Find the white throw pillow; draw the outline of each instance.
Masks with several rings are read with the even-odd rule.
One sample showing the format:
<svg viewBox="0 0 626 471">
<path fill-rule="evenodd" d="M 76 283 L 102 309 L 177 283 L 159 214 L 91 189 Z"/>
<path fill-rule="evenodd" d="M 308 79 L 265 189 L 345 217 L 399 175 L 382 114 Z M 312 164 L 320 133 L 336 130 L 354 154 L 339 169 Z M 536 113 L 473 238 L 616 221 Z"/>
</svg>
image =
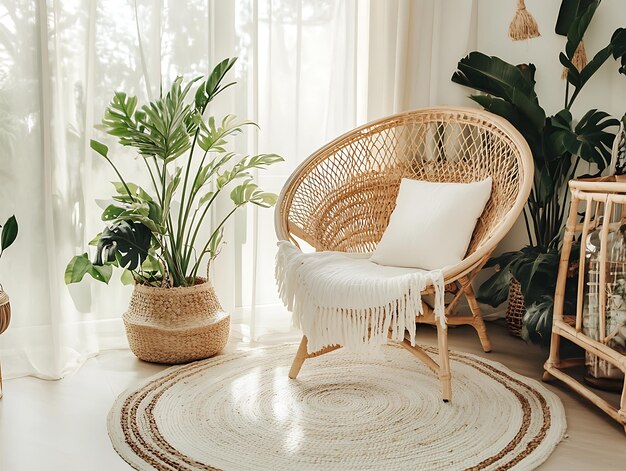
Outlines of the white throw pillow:
<svg viewBox="0 0 626 471">
<path fill-rule="evenodd" d="M 434 183 L 420 180 L 402 179 L 395 207 L 390 217 L 389 224 L 370 260 L 382 265 L 418 268 L 429 270 L 439 269 L 459 263 L 465 255 L 478 219 L 491 195 L 492 180 L 490 176 L 485 180 L 468 184 L 460 183 Z"/>
</svg>

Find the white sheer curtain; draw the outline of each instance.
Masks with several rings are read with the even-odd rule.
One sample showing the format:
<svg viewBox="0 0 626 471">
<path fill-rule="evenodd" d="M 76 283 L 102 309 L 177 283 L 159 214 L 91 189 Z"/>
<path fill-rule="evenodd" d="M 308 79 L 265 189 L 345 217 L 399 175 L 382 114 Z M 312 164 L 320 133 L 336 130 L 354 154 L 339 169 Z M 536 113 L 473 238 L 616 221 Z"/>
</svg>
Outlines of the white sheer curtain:
<svg viewBox="0 0 626 471">
<path fill-rule="evenodd" d="M 261 131 L 259 144 L 266 150 L 273 149 L 287 158 L 287 163 L 260 177 L 263 184 L 278 192 L 288 175 L 308 155 L 335 137 L 368 121 L 405 110 L 431 105 L 468 104 L 465 90 L 449 81 L 459 59 L 475 48 L 476 5 L 474 1 L 460 2 L 453 0 L 374 0 L 287 2 L 260 0 L 256 46 L 259 54 L 256 76 Z M 251 306 L 251 320 L 243 324 L 251 327 L 251 337 L 261 341 L 269 335 L 291 335 L 289 315 L 279 302 L 273 278 L 275 241 L 272 215 L 261 212 L 248 238 L 257 249 L 250 259 L 251 273 L 256 276 L 244 291 L 254 296 L 242 304 Z"/>
<path fill-rule="evenodd" d="M 0 0 L 0 220 L 15 212 L 21 225 L 19 240 L 0 262 L 0 280 L 12 301 L 14 315 L 10 329 L 0 337 L 0 352 L 6 377 L 28 374 L 50 379 L 62 377 L 91 355 L 106 349 L 127 347 L 120 318 L 131 291 L 114 280 L 108 287 L 89 280 L 67 288 L 63 282 L 63 271 L 70 257 L 84 250 L 89 239 L 101 226 L 97 201 L 108 197 L 113 174 L 89 149 L 89 140 L 96 135 L 114 149 L 113 156 L 130 179 L 142 184 L 143 175 L 133 155 L 93 129 L 115 89 L 123 90 L 145 100 L 158 95 L 161 81 L 166 87 L 178 74 L 189 78 L 206 73 L 219 59 L 238 55 L 235 77 L 240 84 L 218 99 L 210 112 L 218 116 L 231 112 L 257 121 L 262 129 L 234 143 L 239 152 L 277 152 L 287 161 L 258 177 L 265 189 L 278 192 L 287 176 L 301 160 L 330 139 L 370 119 L 417 106 L 463 102 L 465 92 L 447 84 L 458 59 L 473 47 L 474 2 L 423 0 L 197 0 L 181 2 L 170 0 L 114 0 L 98 1 L 42 0 Z M 273 277 L 275 245 L 272 211 L 250 208 L 236 215 L 227 229 L 230 238 L 215 265 L 212 277 L 224 307 L 234 315 L 233 335 L 250 341 L 291 336 L 289 316 L 278 302 Z"/>
</svg>

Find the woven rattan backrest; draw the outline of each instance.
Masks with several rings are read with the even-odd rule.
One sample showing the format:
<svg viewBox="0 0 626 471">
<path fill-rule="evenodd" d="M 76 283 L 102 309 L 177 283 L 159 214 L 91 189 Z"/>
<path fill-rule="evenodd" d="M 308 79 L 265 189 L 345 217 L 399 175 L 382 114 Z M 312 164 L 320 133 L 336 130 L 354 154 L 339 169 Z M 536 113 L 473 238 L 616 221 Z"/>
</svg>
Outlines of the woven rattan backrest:
<svg viewBox="0 0 626 471">
<path fill-rule="evenodd" d="M 476 227 L 467 255 L 491 251 L 516 220 L 529 194 L 532 177 L 532 157 L 525 141 L 507 121 L 484 111 L 459 108 L 429 108 L 399 114 L 369 124 L 343 135 L 315 153 L 299 166 L 283 189 L 277 206 L 276 227 L 279 238 L 300 238 L 319 250 L 333 250 L 351 252 L 369 252 L 374 250 L 385 229 L 394 206 L 401 179 L 407 178 L 437 182 L 475 182 L 491 176 L 493 180 L 492 195 Z"/>
</svg>

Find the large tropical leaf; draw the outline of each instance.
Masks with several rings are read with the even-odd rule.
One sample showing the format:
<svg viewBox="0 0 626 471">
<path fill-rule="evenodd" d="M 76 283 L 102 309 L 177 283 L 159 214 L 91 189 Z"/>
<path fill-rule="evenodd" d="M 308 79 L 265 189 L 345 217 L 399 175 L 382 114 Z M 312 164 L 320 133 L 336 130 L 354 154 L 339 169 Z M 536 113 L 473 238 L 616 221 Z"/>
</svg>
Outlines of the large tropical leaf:
<svg viewBox="0 0 626 471">
<path fill-rule="evenodd" d="M 510 265 L 510 270 L 512 274 L 520 283 L 522 292 L 527 306 L 535 302 L 542 296 L 546 294 L 553 294 L 555 289 L 560 255 L 558 250 L 545 251 L 539 247 L 535 247 L 527 246 L 521 250 L 521 256 Z"/>
<path fill-rule="evenodd" d="M 116 92 L 110 104 L 107 108 L 101 125 L 96 127 L 116 137 L 122 145 L 135 147 L 145 157 L 157 157 L 167 162 L 174 160 L 181 155 L 191 147 L 190 134 L 194 134 L 189 128 L 194 111 L 191 106 L 185 103 L 185 98 L 188 93 L 193 80 L 182 89 L 182 77 L 177 77 L 167 94 L 161 98 L 137 109 L 137 98 L 128 96 L 121 92 Z"/>
<path fill-rule="evenodd" d="M 6 249 L 13 244 L 17 237 L 18 233 L 18 224 L 15 216 L 11 216 L 5 223 L 3 226 L 0 226 L 2 229 L 0 236 L 0 253 Z"/>
<path fill-rule="evenodd" d="M 626 28 L 618 28 L 614 33 L 611 40 L 611 47 L 613 56 L 615 60 L 619 60 L 621 65 L 619 69 L 619 73 L 626 75 Z"/>
<path fill-rule="evenodd" d="M 98 281 L 108 283 L 112 275 L 112 266 L 108 265 L 96 266 L 90 261 L 87 253 L 81 254 L 83 255 L 73 257 L 66 267 L 64 278 L 66 284 L 81 282 L 85 274 L 88 274 Z"/>
<path fill-rule="evenodd" d="M 545 139 L 547 150 L 546 155 L 553 157 L 560 156 L 567 153 L 577 156 L 590 163 L 595 163 L 601 172 L 610 162 L 610 151 L 615 133 L 607 132 L 607 128 L 619 125 L 619 121 L 613 118 L 607 113 L 593 109 L 583 116 L 573 129 L 573 119 L 571 113 L 567 110 L 563 110 L 549 119 L 545 134 Z"/>
<path fill-rule="evenodd" d="M 152 231 L 143 224 L 139 222 L 121 220 L 104 229 L 98 243 L 94 265 L 101 266 L 108 262 L 114 262 L 117 260 L 120 266 L 134 271 L 148 257 L 152 236 Z"/>
<path fill-rule="evenodd" d="M 507 300 L 511 278 L 511 274 L 508 268 L 498 270 L 490 277 L 480 285 L 476 293 L 476 297 L 479 302 L 495 307 L 499 306 Z"/>
<path fill-rule="evenodd" d="M 200 132 L 198 138 L 198 145 L 206 152 L 212 151 L 215 152 L 226 152 L 224 146 L 227 144 L 226 137 L 236 135 L 242 132 L 242 128 L 247 125 L 257 126 L 253 121 L 238 121 L 235 115 L 227 115 L 222 120 L 221 124 L 216 124 L 215 118 L 211 117 L 205 122 L 200 122 Z"/>
<path fill-rule="evenodd" d="M 494 97 L 489 95 L 471 95 L 470 98 L 488 111 L 498 115 L 506 119 L 517 128 L 527 141 L 534 157 L 541 155 L 541 133 L 533 126 L 531 122 L 527 120 L 517 107 L 501 98 Z"/>
<path fill-rule="evenodd" d="M 579 146 L 573 154 L 578 155 L 587 162 L 592 162 L 597 164 L 599 169 L 602 170 L 609 164 L 611 156 L 611 147 L 616 134 L 606 131 L 607 128 L 619 126 L 619 120 L 611 117 L 608 113 L 592 109 L 583 116 L 575 128 L 576 139 Z"/>
<path fill-rule="evenodd" d="M 521 256 L 521 251 L 515 251 L 513 252 L 507 252 L 491 258 L 485 265 L 486 268 L 491 267 L 496 267 L 496 272 L 484 282 L 480 286 L 477 291 L 476 296 L 480 302 L 496 307 L 505 302 L 508 296 L 510 281 L 512 276 L 509 269 L 511 263 Z"/>
<path fill-rule="evenodd" d="M 203 113 L 207 105 L 220 93 L 225 89 L 235 84 L 235 82 L 232 82 L 225 85 L 220 85 L 228 72 L 234 65 L 237 59 L 238 58 L 230 58 L 224 60 L 217 65 L 210 74 L 207 80 L 198 87 L 195 97 L 195 108 L 201 113 Z"/>
<path fill-rule="evenodd" d="M 522 338 L 528 342 L 539 344 L 547 347 L 550 343 L 550 339 L 552 328 L 554 301 L 553 297 L 545 294 L 529 306 L 522 320 Z"/>
<path fill-rule="evenodd" d="M 578 15 L 585 11 L 594 0 L 562 0 L 562 1 L 555 27 L 555 32 L 560 35 L 567 36 L 572 24 Z"/>
<path fill-rule="evenodd" d="M 452 75 L 452 81 L 502 99 L 515 106 L 520 114 L 524 116 L 536 130 L 540 130 L 545 124 L 545 113 L 539 104 L 534 88 L 535 84 L 531 65 L 525 66 L 531 68 L 531 73 L 527 68 L 521 69 L 494 56 L 488 56 L 479 52 L 473 52 L 458 62 L 458 70 Z"/>
<path fill-rule="evenodd" d="M 600 0 L 590 0 L 587 5 L 578 8 L 576 14 L 567 31 L 567 41 L 565 49 L 567 56 L 570 60 L 573 58 L 575 52 L 583 38 L 586 31 L 600 3 Z"/>
</svg>

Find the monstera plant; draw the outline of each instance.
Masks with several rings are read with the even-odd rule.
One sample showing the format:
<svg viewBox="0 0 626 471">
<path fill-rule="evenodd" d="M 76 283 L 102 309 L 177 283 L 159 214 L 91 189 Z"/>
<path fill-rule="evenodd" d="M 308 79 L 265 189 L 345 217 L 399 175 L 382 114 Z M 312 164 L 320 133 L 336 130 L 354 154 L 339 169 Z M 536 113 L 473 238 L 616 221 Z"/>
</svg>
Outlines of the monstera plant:
<svg viewBox="0 0 626 471">
<path fill-rule="evenodd" d="M 80 282 L 86 274 L 108 284 L 114 267 L 122 268 L 122 281 L 135 283 L 135 290 L 124 319 L 131 348 L 140 358 L 150 361 L 177 363 L 211 356 L 222 349 L 228 336 L 229 317 L 224 316 L 210 282 L 200 276 L 201 267 L 216 257 L 222 243 L 225 222 L 240 208 L 248 204 L 269 208 L 275 204 L 278 195 L 261 190 L 254 180 L 255 173 L 283 160 L 276 154 L 241 155 L 229 149 L 228 140 L 254 124 L 229 115 L 219 119 L 205 114 L 211 101 L 235 82 L 224 84 L 224 79 L 237 59 L 226 59 L 217 65 L 207 78 L 198 77 L 185 84 L 181 77 L 176 78 L 166 94 L 139 107 L 137 98 L 122 92 L 115 93 L 98 128 L 118 140 L 121 146 L 134 148 L 145 169 L 144 177 L 151 183 L 146 189 L 123 177 L 104 143 L 92 140 L 91 148 L 110 165 L 116 176 L 110 203 L 102 212 L 103 229 L 89 244 L 95 247 L 93 258 L 86 252 L 72 258 L 65 271 L 66 284 Z M 212 210 L 221 194 L 227 192 L 230 197 L 231 208 L 220 220 Z"/>
<path fill-rule="evenodd" d="M 529 244 L 521 250 L 507 253 L 492 259 L 487 266 L 498 266 L 499 270 L 480 286 L 477 294 L 480 301 L 496 307 L 506 300 L 511 278 L 518 279 L 528 309 L 524 321 L 523 337 L 538 342 L 549 342 L 552 310 L 551 304 L 556 282 L 562 231 L 567 209 L 568 193 L 567 182 L 580 172 L 582 164 L 587 164 L 588 173 L 599 175 L 610 162 L 610 150 L 619 121 L 603 111 L 593 108 L 576 120 L 570 110 L 588 82 L 601 66 L 610 59 L 618 61 L 618 72 L 626 76 L 626 29 L 620 28 L 613 33 L 609 44 L 598 52 L 581 71 L 572 64 L 572 59 L 601 1 L 585 1 L 583 9 L 578 3 L 570 16 L 565 51 L 560 53 L 559 60 L 566 69 L 563 109 L 548 117 L 535 92 L 535 66 L 531 64 L 512 65 L 499 58 L 475 52 L 460 60 L 452 81 L 483 93 L 471 95 L 471 99 L 486 109 L 509 120 L 526 139 L 532 152 L 535 169 L 533 188 L 523 213 Z M 559 27 L 563 27 L 563 19 L 559 18 Z"/>
</svg>

